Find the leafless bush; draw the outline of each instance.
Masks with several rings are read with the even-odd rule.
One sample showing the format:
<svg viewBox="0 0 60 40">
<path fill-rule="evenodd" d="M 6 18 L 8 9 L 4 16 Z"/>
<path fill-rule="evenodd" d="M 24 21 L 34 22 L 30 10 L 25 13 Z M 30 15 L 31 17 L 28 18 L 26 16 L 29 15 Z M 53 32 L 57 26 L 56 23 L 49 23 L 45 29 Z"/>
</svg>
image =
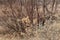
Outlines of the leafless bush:
<svg viewBox="0 0 60 40">
<path fill-rule="evenodd" d="M 56 0 L 54 0 L 52 1 L 52 5 L 50 5 L 50 2 L 46 0 L 44 0 L 42 1 L 42 0 L 40 0 L 40 3 L 39 0 L 13 0 L 13 1 L 12 0 L 7 0 L 5 1 L 6 3 L 5 4 L 3 3 L 6 6 L 6 5 L 9 5 L 9 7 L 8 7 L 11 10 L 7 11 L 7 7 L 5 8 L 5 10 L 2 10 L 3 14 L 2 16 L 0 16 L 0 26 L 3 26 L 9 29 L 8 31 L 8 33 L 13 33 L 13 32 L 17 32 L 18 33 L 21 34 L 21 31 L 22 33 L 25 33 L 30 35 L 28 32 L 30 32 L 31 34 L 33 33 L 33 29 L 35 29 L 36 30 L 36 25 L 37 27 L 41 27 L 39 26 L 40 25 L 42 24 L 42 26 L 45 26 L 45 23 L 47 20 L 56 20 L 56 17 L 53 17 L 54 14 L 55 14 L 58 5 L 57 5 L 58 4 Z M 33 24 L 35 18 L 37 20 L 37 23 L 36 24 Z M 51 10 L 49 10 L 48 5 L 53 6 L 51 7 Z M 41 10 L 38 9 L 40 8 L 40 5 L 42 9 L 42 12 L 40 12 Z M 18 5 L 17 7 L 15 7 L 17 3 Z M 35 16 L 35 14 L 37 15 Z M 55 7 L 54 7 L 55 4 Z M 27 29 L 30 28 L 30 29 Z M 31 31 L 28 31 L 31 30 Z M 16 1 L 18 1 L 16 2 Z M 38 24 L 38 26 L 37 25 Z M 15 5 L 15 6 L 14 6 Z M 52 11 L 51 11 L 52 10 Z M 7 32 L 6 33 L 7 33 Z M 32 32 L 32 33 L 31 33 Z"/>
</svg>

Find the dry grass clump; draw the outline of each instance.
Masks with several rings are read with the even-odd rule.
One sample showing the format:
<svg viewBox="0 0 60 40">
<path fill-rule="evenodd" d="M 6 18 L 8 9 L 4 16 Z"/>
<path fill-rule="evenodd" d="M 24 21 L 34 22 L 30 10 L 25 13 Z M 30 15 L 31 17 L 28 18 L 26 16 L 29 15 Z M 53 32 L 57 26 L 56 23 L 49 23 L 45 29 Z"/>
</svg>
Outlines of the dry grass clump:
<svg viewBox="0 0 60 40">
<path fill-rule="evenodd" d="M 48 1 L 43 0 L 43 2 L 42 0 L 40 5 L 39 2 L 35 0 L 36 1 L 32 0 L 24 0 L 26 1 L 18 0 L 12 0 L 14 1 L 10 0 L 6 0 L 5 2 L 4 0 L 5 4 L 4 3 L 2 4 L 0 10 L 1 10 L 0 13 L 1 11 L 0 16 L 0 26 L 1 30 L 0 28 L 0 33 L 2 36 L 1 37 L 5 38 L 6 40 L 10 39 L 8 40 L 12 39 L 10 40 L 21 40 L 19 39 L 24 40 L 59 40 L 60 35 L 59 37 L 60 33 L 60 31 L 59 33 L 60 29 L 59 27 L 60 25 L 58 24 L 59 20 L 58 22 L 59 17 L 56 16 L 58 16 L 56 11 L 57 7 L 57 1 L 55 0 L 53 0 L 49 5 Z M 48 8 L 50 4 L 50 6 L 52 7 Z M 9 39 L 6 39 L 7 37 Z"/>
</svg>

